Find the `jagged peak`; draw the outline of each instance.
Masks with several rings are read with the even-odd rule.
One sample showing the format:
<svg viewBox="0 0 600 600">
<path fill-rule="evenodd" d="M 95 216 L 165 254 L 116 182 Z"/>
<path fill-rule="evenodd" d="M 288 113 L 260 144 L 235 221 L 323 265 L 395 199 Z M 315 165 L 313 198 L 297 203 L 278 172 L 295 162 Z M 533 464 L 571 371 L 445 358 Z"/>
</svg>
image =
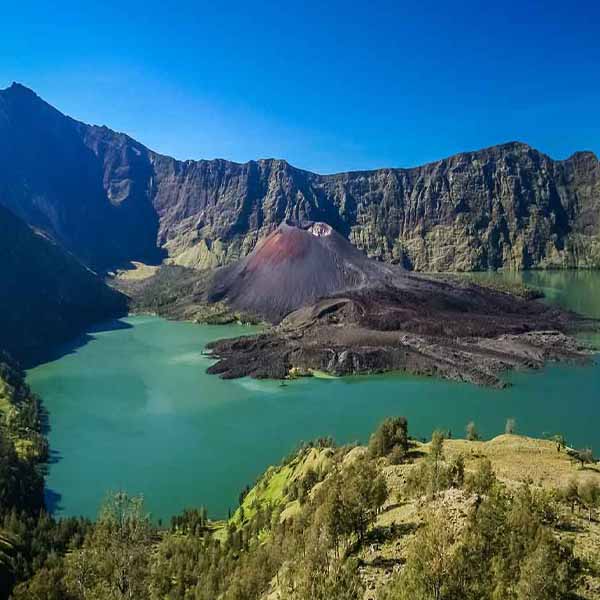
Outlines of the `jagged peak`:
<svg viewBox="0 0 600 600">
<path fill-rule="evenodd" d="M 39 96 L 30 88 L 18 82 L 13 81 L 11 85 L 1 90 L 0 89 L 0 94 L 18 94 L 27 95 L 31 97 L 39 98 Z"/>
<path fill-rule="evenodd" d="M 514 149 L 518 149 L 529 150 L 534 149 L 530 145 L 525 142 L 518 140 L 513 140 L 495 145 L 499 148 Z"/>
<path fill-rule="evenodd" d="M 503 154 L 508 152 L 525 153 L 529 152 L 538 154 L 554 160 L 543 152 L 520 140 L 511 140 L 505 142 L 478 149 L 462 151 L 427 163 L 410 167 L 386 167 L 374 169 L 364 169 L 334 173 L 325 175 L 299 168 L 291 164 L 285 159 L 273 157 L 260 158 L 242 163 L 231 161 L 227 159 L 199 159 L 177 160 L 182 164 L 205 163 L 218 163 L 240 165 L 257 165 L 261 168 L 271 168 L 287 170 L 323 177 L 336 177 L 354 174 L 368 174 L 374 172 L 390 172 L 411 171 L 450 161 L 467 157 L 476 157 L 488 154 Z M 7 87 L 0 90 L 0 98 L 4 97 L 18 100 L 28 98 L 39 102 L 49 107 L 58 113 L 63 114 L 37 94 L 34 90 L 19 82 L 14 81 Z M 128 134 L 116 131 L 105 125 L 100 126 L 87 124 L 80 121 L 75 121 L 87 127 L 112 133 L 118 136 L 123 136 L 137 144 L 144 145 L 131 138 Z M 592 151 L 578 151 L 566 160 L 599 159 Z M 165 158 L 171 158 L 153 150 L 147 149 L 155 156 L 165 156 Z"/>
<path fill-rule="evenodd" d="M 453 158 L 456 156 L 462 156 L 469 155 L 467 156 L 480 155 L 494 153 L 521 152 L 536 152 L 542 154 L 541 152 L 530 145 L 524 142 L 516 140 L 513 140 L 474 150 L 459 153 L 451 156 L 443 160 L 447 160 Z"/>
<path fill-rule="evenodd" d="M 567 158 L 566 161 L 577 161 L 592 160 L 598 162 L 599 160 L 597 155 L 593 151 L 585 150 L 577 151 Z"/>
</svg>

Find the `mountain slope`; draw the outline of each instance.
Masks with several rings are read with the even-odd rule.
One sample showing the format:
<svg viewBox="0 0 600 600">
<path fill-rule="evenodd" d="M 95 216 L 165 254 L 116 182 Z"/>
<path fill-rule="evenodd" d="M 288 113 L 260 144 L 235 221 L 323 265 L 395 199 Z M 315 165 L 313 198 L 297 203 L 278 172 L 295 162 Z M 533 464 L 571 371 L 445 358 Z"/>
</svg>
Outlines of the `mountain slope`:
<svg viewBox="0 0 600 600">
<path fill-rule="evenodd" d="M 216 271 L 208 299 L 212 302 L 224 300 L 235 309 L 259 315 L 272 321 L 278 321 L 294 310 L 311 304 L 320 299 L 352 289 L 356 290 L 368 286 L 384 285 L 398 277 L 399 269 L 367 258 L 364 254 L 326 224 L 309 222 L 300 226 L 294 226 L 284 223 L 271 234 L 259 242 L 254 250 L 246 257 L 229 266 Z"/>
<path fill-rule="evenodd" d="M 30 363 L 42 358 L 51 346 L 76 336 L 88 325 L 111 316 L 121 315 L 126 312 L 126 297 L 105 285 L 97 276 L 59 246 L 42 235 L 35 232 L 6 209 L 0 208 L 0 349 L 7 352 L 17 360 Z"/>
<path fill-rule="evenodd" d="M 468 270 L 493 268 L 570 267 L 600 267 L 600 161 L 590 152 L 577 153 L 566 161 L 556 161 L 524 144 L 514 142 L 463 154 L 412 169 L 386 169 L 321 176 L 294 168 L 282 160 L 266 159 L 239 164 L 223 160 L 179 161 L 152 152 L 130 138 L 104 127 L 87 126 L 62 115 L 26 88 L 16 84 L 0 92 L 0 201 L 29 223 L 42 228 L 93 268 L 107 268 L 131 260 L 158 262 L 165 251 L 175 264 L 203 268 L 226 264 L 249 253 L 259 240 L 275 230 L 285 219 L 324 221 L 372 256 L 417 270 Z"/>
<path fill-rule="evenodd" d="M 157 224 L 154 212 L 146 201 L 146 189 L 141 190 L 136 186 L 144 186 L 151 175 L 147 162 L 142 155 L 147 151 L 128 138 L 96 127 L 90 127 L 66 117 L 46 103 L 25 87 L 15 84 L 0 93 L 0 202 L 29 224 L 44 231 L 94 269 L 126 262 L 133 256 L 149 262 L 157 258 L 156 238 Z M 123 184 L 119 191 L 106 177 L 114 164 L 123 175 L 133 173 L 130 185 Z"/>
</svg>

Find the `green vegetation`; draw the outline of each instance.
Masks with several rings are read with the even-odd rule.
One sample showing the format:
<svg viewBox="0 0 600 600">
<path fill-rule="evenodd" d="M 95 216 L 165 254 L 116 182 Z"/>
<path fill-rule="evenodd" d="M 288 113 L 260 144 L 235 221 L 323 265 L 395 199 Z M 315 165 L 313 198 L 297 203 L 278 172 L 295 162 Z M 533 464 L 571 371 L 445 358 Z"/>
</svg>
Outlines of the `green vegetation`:
<svg viewBox="0 0 600 600">
<path fill-rule="evenodd" d="M 445 274 L 439 277 L 450 280 L 454 283 L 473 284 L 499 292 L 506 293 L 519 297 L 526 300 L 533 300 L 545 297 L 543 291 L 535 287 L 526 284 L 516 279 L 493 277 L 494 276 L 486 277 L 487 273 L 479 272 L 466 273 Z"/>
<path fill-rule="evenodd" d="M 76 547 L 81 541 L 90 524 L 84 520 L 68 519 L 56 522 L 44 512 L 44 463 L 48 458 L 48 445 L 42 429 L 44 419 L 38 398 L 33 395 L 24 381 L 24 375 L 7 356 L 1 355 L 0 360 L 0 597 L 6 597 L 15 582 L 29 578 L 35 573 L 42 573 L 44 565 L 51 565 L 70 547 Z M 49 595 L 41 597 L 61 598 Z"/>
<path fill-rule="evenodd" d="M 410 496 L 427 496 L 433 499 L 440 491 L 455 487 L 458 488 L 462 487 L 465 478 L 463 457 L 459 454 L 452 461 L 447 461 L 444 452 L 444 436 L 442 432 L 438 431 L 433 433 L 428 454 L 417 466 L 408 473 L 404 492 Z"/>
<path fill-rule="evenodd" d="M 113 285 L 132 298 L 130 309 L 135 312 L 156 314 L 166 317 L 186 320 L 213 325 L 235 323 L 258 325 L 262 322 L 253 315 L 232 309 L 223 302 L 208 301 L 207 290 L 210 285 L 211 271 L 203 272 L 181 266 L 163 265 L 157 269 L 153 269 L 151 275 L 147 268 L 141 277 L 132 276 L 121 271 L 113 281 Z"/>
<path fill-rule="evenodd" d="M 96 523 L 76 519 L 54 520 L 32 501 L 24 510 L 16 506 L 24 499 L 14 498 L 12 507 L 3 514 L 0 542 L 0 573 L 13 589 L 13 600 L 117 600 L 145 598 L 152 600 L 354 600 L 359 598 L 437 600 L 451 599 L 530 600 L 593 598 L 600 576 L 592 548 L 600 541 L 597 521 L 600 511 L 600 473 L 592 463 L 582 471 L 565 453 L 556 452 L 555 443 L 508 435 L 487 442 L 448 439 L 438 430 L 427 445 L 410 439 L 405 418 L 388 418 L 374 431 L 367 448 L 356 446 L 337 447 L 328 438 L 304 445 L 241 492 L 239 509 L 225 522 L 211 522 L 204 508 L 188 509 L 173 518 L 168 528 L 156 526 L 144 511 L 142 500 L 122 493 L 110 494 Z M 522 471 L 534 461 L 551 464 L 553 473 L 565 480 L 564 486 L 523 483 Z M 504 460 L 505 453 L 528 456 L 527 463 Z M 6 486 L 6 474 L 2 470 L 0 483 Z"/>
<path fill-rule="evenodd" d="M 545 495 L 537 495 L 526 485 L 513 492 L 503 489 L 494 481 L 479 504 L 469 514 L 463 526 L 455 525 L 451 512 L 443 507 L 431 510 L 410 545 L 406 566 L 390 587 L 383 590 L 380 599 L 428 598 L 439 600 L 446 598 L 528 600 L 552 598 L 568 598 L 573 589 L 580 568 L 570 545 L 561 543 L 555 538 L 547 524 L 553 507 Z"/>
<path fill-rule="evenodd" d="M 407 420 L 403 417 L 385 419 L 378 428 L 372 435 L 369 441 L 368 451 L 371 457 L 381 457 L 388 456 L 391 464 L 400 464 L 407 456 L 409 448 L 408 429 Z"/>
<path fill-rule="evenodd" d="M 24 374 L 5 356 L 0 355 L 0 510 L 3 512 L 15 506 L 33 512 L 43 506 L 43 475 L 42 464 L 48 459 L 48 447 L 46 439 L 41 432 L 43 416 L 38 398 L 32 394 L 24 381 Z"/>
</svg>

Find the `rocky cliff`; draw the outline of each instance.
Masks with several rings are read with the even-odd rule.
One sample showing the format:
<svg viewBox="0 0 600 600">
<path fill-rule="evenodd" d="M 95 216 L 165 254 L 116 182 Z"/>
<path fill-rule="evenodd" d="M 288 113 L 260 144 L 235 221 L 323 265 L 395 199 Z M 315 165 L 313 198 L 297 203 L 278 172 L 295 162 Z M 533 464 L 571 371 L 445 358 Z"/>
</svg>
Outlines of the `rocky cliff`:
<svg viewBox="0 0 600 600">
<path fill-rule="evenodd" d="M 0 93 L 0 202 L 31 224 L 41 228 L 91 266 L 102 270 L 130 260 L 157 262 L 166 257 L 172 263 L 199 268 L 215 267 L 248 254 L 260 239 L 273 231 L 284 219 L 325 221 L 372 257 L 401 264 L 410 269 L 429 271 L 492 269 L 499 268 L 600 267 L 600 161 L 590 152 L 581 152 L 564 161 L 556 161 L 522 143 L 513 142 L 475 152 L 464 153 L 414 169 L 386 169 L 323 176 L 296 169 L 284 161 L 271 159 L 238 164 L 223 160 L 180 161 L 157 154 L 128 137 L 105 128 L 86 125 L 64 116 L 24 87 L 16 84 Z"/>
</svg>

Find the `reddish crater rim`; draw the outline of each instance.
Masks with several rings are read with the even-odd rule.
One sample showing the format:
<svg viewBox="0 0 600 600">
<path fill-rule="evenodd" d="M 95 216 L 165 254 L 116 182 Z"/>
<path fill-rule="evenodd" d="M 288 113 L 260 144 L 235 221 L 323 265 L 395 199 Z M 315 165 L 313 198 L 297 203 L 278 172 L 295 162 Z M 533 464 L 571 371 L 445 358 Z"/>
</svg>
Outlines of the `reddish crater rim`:
<svg viewBox="0 0 600 600">
<path fill-rule="evenodd" d="M 302 257 L 306 254 L 310 242 L 306 231 L 291 227 L 281 228 L 271 234 L 258 244 L 255 250 L 248 259 L 246 267 L 250 270 L 255 270 L 267 265 L 273 265 L 288 261 L 296 260 Z"/>
</svg>

